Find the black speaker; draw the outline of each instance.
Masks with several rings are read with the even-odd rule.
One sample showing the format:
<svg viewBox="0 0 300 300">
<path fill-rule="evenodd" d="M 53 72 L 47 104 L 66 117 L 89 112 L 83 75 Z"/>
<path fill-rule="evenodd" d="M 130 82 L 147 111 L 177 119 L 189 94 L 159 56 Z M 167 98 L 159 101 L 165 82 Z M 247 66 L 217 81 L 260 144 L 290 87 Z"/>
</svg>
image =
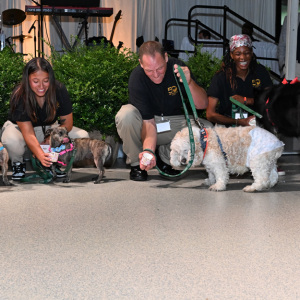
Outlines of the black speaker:
<svg viewBox="0 0 300 300">
<path fill-rule="evenodd" d="M 137 38 L 136 41 L 136 46 L 139 47 L 144 43 L 144 39 L 143 36 L 141 36 Z"/>
</svg>

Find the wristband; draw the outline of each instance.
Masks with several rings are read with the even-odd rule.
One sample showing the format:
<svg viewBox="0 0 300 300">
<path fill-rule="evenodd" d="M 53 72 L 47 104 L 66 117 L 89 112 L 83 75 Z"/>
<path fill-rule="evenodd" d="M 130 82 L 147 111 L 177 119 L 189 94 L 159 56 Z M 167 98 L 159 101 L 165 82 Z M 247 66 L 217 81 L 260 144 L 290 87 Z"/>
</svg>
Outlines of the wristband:
<svg viewBox="0 0 300 300">
<path fill-rule="evenodd" d="M 244 97 L 244 105 L 248 104 L 247 103 L 247 97 Z"/>
</svg>

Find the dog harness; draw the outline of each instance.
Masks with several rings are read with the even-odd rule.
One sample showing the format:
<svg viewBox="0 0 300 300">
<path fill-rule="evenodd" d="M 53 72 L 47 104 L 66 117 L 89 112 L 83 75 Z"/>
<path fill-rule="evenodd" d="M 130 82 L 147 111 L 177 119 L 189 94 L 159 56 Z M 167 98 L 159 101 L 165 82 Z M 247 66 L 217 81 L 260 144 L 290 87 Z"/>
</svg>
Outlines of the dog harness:
<svg viewBox="0 0 300 300">
<path fill-rule="evenodd" d="M 54 148 L 56 149 L 61 147 L 64 146 L 62 149 L 63 150 L 59 152 L 60 157 L 61 156 L 67 153 L 67 152 L 71 152 L 72 151 L 75 149 L 72 143 L 70 143 L 70 147 L 69 149 L 65 149 L 65 145 L 61 145 L 60 147 Z M 63 162 L 58 160 L 57 162 L 62 165 L 65 166 L 66 166 L 68 165 Z M 73 158 L 75 154 L 75 150 L 73 153 L 73 157 L 72 155 Z M 57 150 L 56 152 L 58 152 Z M 52 151 L 52 148 L 51 149 Z"/>
<path fill-rule="evenodd" d="M 49 147 L 49 149 L 51 152 L 55 152 L 59 153 L 63 150 L 65 149 L 65 145 L 64 144 L 58 147 L 54 148 Z"/>
<path fill-rule="evenodd" d="M 206 129 L 204 128 L 203 127 L 200 131 L 200 139 L 201 147 L 203 151 L 203 159 L 204 159 L 206 152 L 207 148 L 208 134 Z M 223 148 L 221 141 L 216 131 L 214 129 L 214 131 L 216 135 L 219 146 L 224 157 L 227 162 L 227 155 Z"/>
<path fill-rule="evenodd" d="M 208 138 L 207 130 L 204 128 L 203 127 L 200 131 L 200 139 L 201 147 L 203 151 L 203 160 L 204 158 L 206 153 L 207 147 L 207 136 Z"/>
<path fill-rule="evenodd" d="M 226 162 L 227 162 L 227 155 L 223 148 L 221 141 L 216 131 L 214 130 L 216 135 L 219 146 L 222 153 Z"/>
<path fill-rule="evenodd" d="M 4 148 L 2 145 L 0 148 L 0 150 L 1 152 Z"/>
</svg>

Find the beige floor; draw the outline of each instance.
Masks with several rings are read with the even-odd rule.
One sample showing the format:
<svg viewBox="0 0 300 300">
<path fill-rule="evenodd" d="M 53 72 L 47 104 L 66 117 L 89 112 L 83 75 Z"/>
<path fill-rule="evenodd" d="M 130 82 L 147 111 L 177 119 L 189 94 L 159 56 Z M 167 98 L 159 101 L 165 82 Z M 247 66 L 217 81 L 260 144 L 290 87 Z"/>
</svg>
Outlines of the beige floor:
<svg viewBox="0 0 300 300">
<path fill-rule="evenodd" d="M 107 171 L 105 181 L 98 186 L 89 181 L 96 170 L 92 168 L 74 170 L 73 181 L 69 184 L 18 184 L 13 187 L 0 186 L 1 203 L 0 216 L 0 299 L 39 299 L 249 299 L 292 300 L 300 298 L 300 156 L 282 156 L 280 163 L 287 174 L 281 177 L 277 186 L 270 191 L 251 194 L 243 193 L 242 188 L 251 181 L 251 176 L 231 177 L 227 192 L 209 192 L 202 184 L 206 174 L 202 169 L 189 171 L 188 176 L 178 181 L 161 180 L 155 169 L 150 172 L 150 180 L 146 182 L 133 182 L 128 180 L 128 170 L 119 162 L 114 168 Z"/>
</svg>

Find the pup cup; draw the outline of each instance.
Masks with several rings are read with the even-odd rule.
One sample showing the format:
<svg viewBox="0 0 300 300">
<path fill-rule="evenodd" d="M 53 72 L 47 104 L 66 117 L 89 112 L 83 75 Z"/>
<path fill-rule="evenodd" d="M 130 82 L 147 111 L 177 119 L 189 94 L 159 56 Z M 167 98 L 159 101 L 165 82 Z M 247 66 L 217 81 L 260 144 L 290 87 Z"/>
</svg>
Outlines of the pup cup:
<svg viewBox="0 0 300 300">
<path fill-rule="evenodd" d="M 144 166 L 148 166 L 150 163 L 153 157 L 153 155 L 149 153 L 145 152 L 144 152 L 142 157 L 141 162 Z"/>
<path fill-rule="evenodd" d="M 53 162 L 57 162 L 59 154 L 60 153 L 54 152 L 50 152 L 51 160 Z"/>
<path fill-rule="evenodd" d="M 256 126 L 256 118 L 254 118 L 250 120 L 249 125 L 252 126 Z"/>
</svg>

